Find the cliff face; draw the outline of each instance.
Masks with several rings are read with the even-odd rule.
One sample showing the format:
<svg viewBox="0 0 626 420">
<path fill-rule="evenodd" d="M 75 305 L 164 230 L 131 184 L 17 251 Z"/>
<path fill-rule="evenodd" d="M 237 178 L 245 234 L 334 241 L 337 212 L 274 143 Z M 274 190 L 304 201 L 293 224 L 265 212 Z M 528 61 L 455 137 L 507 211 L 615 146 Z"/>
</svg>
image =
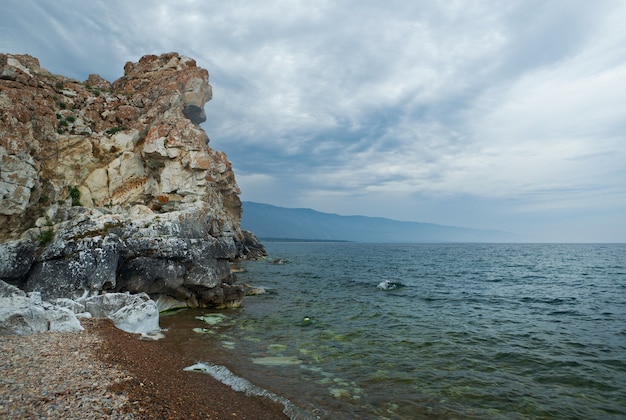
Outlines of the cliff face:
<svg viewBox="0 0 626 420">
<path fill-rule="evenodd" d="M 240 229 L 241 203 L 232 167 L 225 154 L 210 149 L 207 135 L 198 124 L 206 120 L 203 107 L 212 96 L 208 73 L 189 58 L 170 53 L 159 56 L 145 56 L 138 63 L 126 63 L 123 77 L 111 83 L 94 74 L 82 82 L 55 75 L 40 67 L 38 60 L 30 56 L 0 54 L 0 241 L 6 241 L 0 248 L 0 278 L 27 290 L 41 291 L 44 297 L 62 297 L 80 292 L 97 294 L 102 291 L 145 291 L 155 296 L 185 302 L 191 306 L 221 306 L 241 300 L 241 289 L 233 286 L 227 260 L 248 254 L 249 238 Z"/>
<path fill-rule="evenodd" d="M 186 204 L 201 201 L 210 203 L 218 231 L 230 230 L 238 236 L 241 205 L 238 195 L 239 191 L 229 162 L 224 154 L 209 149 L 207 134 L 197 125 L 205 120 L 203 108 L 212 95 L 207 71 L 198 67 L 194 60 L 171 53 L 158 56 L 145 56 L 137 63 L 126 63 L 124 76 L 111 84 L 94 74 L 84 83 L 51 74 L 40 67 L 36 58 L 22 55 L 0 55 L 0 156 L 2 163 L 0 187 L 0 235 L 5 238 L 19 236 L 27 225 L 42 215 L 42 210 L 52 204 L 69 198 L 71 188 L 76 187 L 80 193 L 80 203 L 87 207 L 130 206 L 141 203 L 156 211 L 178 210 Z"/>
</svg>

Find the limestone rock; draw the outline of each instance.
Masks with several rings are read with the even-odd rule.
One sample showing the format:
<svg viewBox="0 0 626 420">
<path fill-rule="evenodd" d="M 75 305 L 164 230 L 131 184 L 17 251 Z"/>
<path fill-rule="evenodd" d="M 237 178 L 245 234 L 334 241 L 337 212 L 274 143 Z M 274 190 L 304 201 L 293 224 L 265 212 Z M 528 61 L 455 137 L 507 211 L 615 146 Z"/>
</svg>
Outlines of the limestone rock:
<svg viewBox="0 0 626 420">
<path fill-rule="evenodd" d="M 267 256 L 267 253 L 264 247 L 260 241 L 253 232 L 242 230 L 243 240 L 240 245 L 245 248 L 241 253 L 246 255 L 248 259 L 261 259 Z"/>
<path fill-rule="evenodd" d="M 41 67 L 37 59 L 27 55 L 0 54 L 0 243 L 0 279 L 31 292 L 39 292 L 44 299 L 72 299 L 112 292 L 145 292 L 168 305 L 225 307 L 240 305 L 244 287 L 235 284 L 228 260 L 262 255 L 262 244 L 240 229 L 241 209 L 240 192 L 230 163 L 225 154 L 210 148 L 208 136 L 198 124 L 205 120 L 204 105 L 212 96 L 208 72 L 191 59 L 174 53 L 144 56 L 138 62 L 125 64 L 123 77 L 111 83 L 94 74 L 83 83 L 50 73 Z"/>
<path fill-rule="evenodd" d="M 64 298 L 53 300 L 54 303 L 43 301 L 40 293 L 36 292 L 27 293 L 0 280 L 0 335 L 27 335 L 35 333 L 50 331 L 57 331 L 70 332 L 84 330 L 76 316 L 87 317 L 108 318 L 119 328 L 127 332 L 141 334 L 151 334 L 160 331 L 159 324 L 159 313 L 157 305 L 144 293 L 131 295 L 127 293 L 108 293 L 83 299 L 83 303 Z"/>
<path fill-rule="evenodd" d="M 21 285 L 20 280 L 26 276 L 30 269 L 35 258 L 35 252 L 36 246 L 34 242 L 27 239 L 23 240 L 10 241 L 0 244 L 0 280 L 3 280 L 10 284 Z"/>
<path fill-rule="evenodd" d="M 89 297 L 84 301 L 86 310 L 90 312 L 95 318 L 109 318 L 119 328 L 127 332 L 145 334 L 152 333 L 160 330 L 159 323 L 159 313 L 155 302 L 151 300 L 147 294 L 143 293 L 131 295 L 127 293 L 109 293 L 101 295 Z"/>
<path fill-rule="evenodd" d="M 24 288 L 27 291 L 39 291 L 45 300 L 59 297 L 74 298 L 79 296 L 85 291 L 98 291 L 114 289 L 116 282 L 116 272 L 118 264 L 121 245 L 119 239 L 112 235 L 97 236 L 66 240 L 60 238 L 56 240 L 40 254 L 28 275 Z"/>
<path fill-rule="evenodd" d="M 38 60 L 27 55 L 0 54 L 0 239 L 16 239 L 44 213 L 49 206 L 62 200 L 70 203 L 70 191 L 74 188 L 81 192 L 80 204 L 87 207 L 120 206 L 125 209 L 140 203 L 157 212 L 177 211 L 197 202 L 209 203 L 215 225 L 212 236 L 220 236 L 222 231 L 229 231 L 238 240 L 243 239 L 239 224 L 241 213 L 239 192 L 231 166 L 225 155 L 208 147 L 209 138 L 199 124 L 205 120 L 204 105 L 212 96 L 208 71 L 197 66 L 194 60 L 170 52 L 161 56 L 147 55 L 135 63 L 126 63 L 124 77 L 111 83 L 94 74 L 83 83 L 50 73 L 39 66 Z"/>
<path fill-rule="evenodd" d="M 238 255 L 238 248 L 232 236 L 213 237 L 210 233 L 214 225 L 207 205 L 199 205 L 193 208 L 160 214 L 152 212 L 144 206 L 136 206 L 127 211 L 107 214 L 97 209 L 74 208 L 68 213 L 69 220 L 54 224 L 55 234 L 53 240 L 29 260 L 33 263 L 30 270 L 24 270 L 23 290 L 40 292 L 45 300 L 60 298 L 78 299 L 78 297 L 117 291 L 135 293 L 146 292 L 155 300 L 164 295 L 178 301 L 178 307 L 223 307 L 240 305 L 243 294 L 243 286 L 233 284 L 234 276 L 231 272 L 229 261 Z"/>
<path fill-rule="evenodd" d="M 46 308 L 46 316 L 49 322 L 49 331 L 68 332 L 80 331 L 84 330 L 76 316 L 72 311 L 66 308 L 60 307 L 50 304 L 46 305 L 42 305 Z"/>
<path fill-rule="evenodd" d="M 86 312 L 85 305 L 73 300 L 65 298 L 57 298 L 51 302 L 56 306 L 67 309 L 71 311 L 75 314 L 83 314 Z"/>
<path fill-rule="evenodd" d="M 0 280 L 0 335 L 28 335 L 34 333 L 50 331 L 63 331 L 70 332 L 83 330 L 82 326 L 72 311 L 68 309 L 50 304 L 41 300 L 41 296 L 37 293 L 27 294 L 19 289 Z"/>
<path fill-rule="evenodd" d="M 43 307 L 36 305 L 26 296 L 20 297 L 0 298 L 0 335 L 27 335 L 35 333 L 49 331 L 49 320 L 47 319 L 45 310 Z"/>
</svg>

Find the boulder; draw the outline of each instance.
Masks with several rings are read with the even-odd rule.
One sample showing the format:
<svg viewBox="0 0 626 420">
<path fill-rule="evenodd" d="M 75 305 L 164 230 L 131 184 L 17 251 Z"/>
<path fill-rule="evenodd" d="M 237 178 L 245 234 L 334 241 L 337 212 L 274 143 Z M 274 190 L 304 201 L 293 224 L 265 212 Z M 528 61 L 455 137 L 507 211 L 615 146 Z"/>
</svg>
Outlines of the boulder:
<svg viewBox="0 0 626 420">
<path fill-rule="evenodd" d="M 108 293 L 83 299 L 83 303 L 64 298 L 54 300 L 54 303 L 42 301 L 41 294 L 37 292 L 27 293 L 5 282 L 0 281 L 0 335 L 28 335 L 34 333 L 50 331 L 57 331 L 70 332 L 84 330 L 76 316 L 103 318 L 109 319 L 119 328 L 127 332 L 139 334 L 153 334 L 160 331 L 159 322 L 159 311 L 155 302 L 151 300 L 147 294 L 141 293 L 132 295 L 128 293 Z"/>
<path fill-rule="evenodd" d="M 76 301 L 70 299 L 64 298 L 56 298 L 52 303 L 58 307 L 64 308 L 69 310 L 78 315 L 81 314 L 85 314 L 86 310 L 84 305 Z"/>
<path fill-rule="evenodd" d="M 22 297 L 0 298 L 0 335 L 28 335 L 34 333 L 49 331 L 50 324 L 43 307 L 35 305 L 27 296 Z"/>
<path fill-rule="evenodd" d="M 41 295 L 37 293 L 27 294 L 6 282 L 0 281 L 0 335 L 28 335 L 34 333 L 50 331 L 59 331 L 70 332 L 83 330 L 82 326 L 72 311 L 68 309 L 50 304 L 41 300 Z"/>
<path fill-rule="evenodd" d="M 29 271 L 35 259 L 35 252 L 36 246 L 33 241 L 27 239 L 25 240 L 18 240 L 5 242 L 0 244 L 0 279 L 10 284 L 21 286 L 22 281 Z"/>
<path fill-rule="evenodd" d="M 180 302 L 175 306 L 202 307 L 218 307 L 235 306 L 242 301 L 237 296 L 242 295 L 243 287 L 233 284 L 235 278 L 231 273 L 229 261 L 239 253 L 234 237 L 226 236 L 217 238 L 210 235 L 213 218 L 208 216 L 207 205 L 196 205 L 188 209 L 161 214 L 156 214 L 143 206 L 135 206 L 128 211 L 116 209 L 116 213 L 108 214 L 98 209 L 73 208 L 68 214 L 69 219 L 54 225 L 55 234 L 52 242 L 42 248 L 34 255 L 35 244 L 31 246 L 29 261 L 34 260 L 29 270 L 22 270 L 24 291 L 39 291 L 45 300 L 64 298 L 76 300 L 79 296 L 87 296 L 110 292 L 148 293 L 154 300 L 164 295 Z M 6 275 L 17 276 L 17 272 L 10 272 L 7 263 Z M 225 287 L 229 288 L 228 292 L 214 290 Z"/>
<path fill-rule="evenodd" d="M 46 310 L 46 315 L 49 322 L 49 331 L 69 332 L 80 331 L 84 330 L 75 314 L 69 309 L 44 302 L 43 305 Z"/>
<path fill-rule="evenodd" d="M 268 255 L 264 247 L 260 241 L 254 233 L 246 230 L 242 230 L 243 239 L 238 245 L 243 248 L 240 252 L 240 255 L 245 255 L 247 259 L 262 259 Z"/>
<path fill-rule="evenodd" d="M 159 323 L 159 311 L 154 301 L 152 301 L 146 293 L 133 294 L 125 293 L 107 293 L 102 295 L 90 297 L 84 300 L 84 304 L 87 311 L 91 313 L 94 318 L 108 318 L 119 328 L 126 332 L 144 334 L 152 333 L 160 330 Z"/>
</svg>

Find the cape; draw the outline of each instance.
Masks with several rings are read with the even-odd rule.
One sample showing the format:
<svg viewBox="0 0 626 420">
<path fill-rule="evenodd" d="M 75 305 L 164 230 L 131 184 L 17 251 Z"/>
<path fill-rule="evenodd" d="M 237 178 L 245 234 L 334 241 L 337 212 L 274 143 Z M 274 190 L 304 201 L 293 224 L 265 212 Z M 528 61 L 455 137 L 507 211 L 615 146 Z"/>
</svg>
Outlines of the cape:
<svg viewBox="0 0 626 420">
<path fill-rule="evenodd" d="M 206 120 L 204 105 L 212 96 L 208 71 L 197 66 L 193 59 L 174 53 L 146 55 L 137 62 L 126 62 L 123 76 L 112 83 L 93 73 L 83 82 L 53 74 L 41 67 L 37 59 L 28 55 L 0 54 L 0 280 L 27 293 L 36 291 L 44 300 L 63 299 L 84 299 L 109 293 L 145 293 L 163 309 L 174 307 L 218 307 L 239 306 L 244 293 L 242 286 L 236 284 L 229 265 L 233 260 L 263 255 L 264 249 L 252 233 L 243 231 L 240 226 L 242 208 L 235 176 L 226 155 L 209 147 L 209 138 L 199 124 Z"/>
</svg>

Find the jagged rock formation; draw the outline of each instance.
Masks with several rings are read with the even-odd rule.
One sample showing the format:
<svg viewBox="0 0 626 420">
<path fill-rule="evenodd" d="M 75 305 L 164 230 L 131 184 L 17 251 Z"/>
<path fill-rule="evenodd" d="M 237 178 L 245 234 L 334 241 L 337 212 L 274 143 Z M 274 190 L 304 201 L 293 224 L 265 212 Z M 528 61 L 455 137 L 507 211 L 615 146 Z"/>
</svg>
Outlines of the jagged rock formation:
<svg viewBox="0 0 626 420">
<path fill-rule="evenodd" d="M 161 308 L 181 305 L 221 307 L 238 305 L 243 295 L 243 288 L 235 283 L 229 268 L 229 260 L 251 256 L 251 251 L 263 253 L 262 245 L 252 235 L 240 230 L 241 202 L 232 167 L 225 154 L 208 148 L 209 139 L 199 124 L 205 120 L 204 105 L 212 96 L 207 72 L 189 58 L 171 53 L 145 56 L 138 63 L 126 63 L 123 77 L 111 83 L 96 75 L 83 82 L 55 75 L 40 67 L 38 60 L 28 55 L 0 54 L 0 242 L 0 279 L 28 291 L 41 292 L 43 299 L 83 297 L 109 291 L 145 292 L 162 304 Z"/>
</svg>

